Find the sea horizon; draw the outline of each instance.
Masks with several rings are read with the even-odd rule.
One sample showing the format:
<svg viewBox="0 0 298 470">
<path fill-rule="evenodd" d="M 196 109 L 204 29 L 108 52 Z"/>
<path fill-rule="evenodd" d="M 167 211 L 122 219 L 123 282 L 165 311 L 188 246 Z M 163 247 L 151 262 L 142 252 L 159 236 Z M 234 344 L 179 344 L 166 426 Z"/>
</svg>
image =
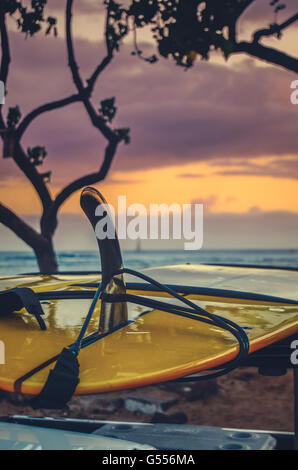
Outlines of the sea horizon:
<svg viewBox="0 0 298 470">
<path fill-rule="evenodd" d="M 155 266 L 161 266 L 183 264 L 228 264 L 261 266 L 298 268 L 298 249 L 294 248 L 282 249 L 277 249 L 248 248 L 244 249 L 203 249 L 195 251 L 175 250 L 126 250 L 122 251 L 124 266 L 136 269 L 142 269 Z M 95 250 L 56 250 L 59 271 L 95 271 L 100 270 L 100 262 L 99 253 Z M 0 276 L 27 273 L 38 273 L 39 271 L 36 259 L 34 253 L 30 251 L 6 250 L 0 250 Z"/>
</svg>

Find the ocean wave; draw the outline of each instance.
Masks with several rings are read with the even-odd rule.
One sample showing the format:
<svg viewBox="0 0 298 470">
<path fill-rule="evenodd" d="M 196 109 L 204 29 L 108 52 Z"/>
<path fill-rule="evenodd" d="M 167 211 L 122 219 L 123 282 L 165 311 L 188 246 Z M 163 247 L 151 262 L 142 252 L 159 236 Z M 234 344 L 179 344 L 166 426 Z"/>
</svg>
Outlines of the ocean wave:
<svg viewBox="0 0 298 470">
<path fill-rule="evenodd" d="M 214 250 L 186 251 L 127 251 L 123 252 L 123 257 L 125 266 L 130 268 L 141 269 L 155 266 L 190 263 L 191 264 L 210 263 L 227 264 L 236 264 L 268 266 L 298 267 L 298 250 L 289 249 L 287 250 L 259 250 Z M 57 257 L 60 271 L 73 271 L 93 271 L 100 270 L 100 261 L 98 251 L 65 251 L 57 251 Z M 10 251 L 12 252 L 0 252 L 0 275 L 15 274 L 19 274 L 25 272 L 38 272 L 38 266 L 34 253 Z"/>
</svg>

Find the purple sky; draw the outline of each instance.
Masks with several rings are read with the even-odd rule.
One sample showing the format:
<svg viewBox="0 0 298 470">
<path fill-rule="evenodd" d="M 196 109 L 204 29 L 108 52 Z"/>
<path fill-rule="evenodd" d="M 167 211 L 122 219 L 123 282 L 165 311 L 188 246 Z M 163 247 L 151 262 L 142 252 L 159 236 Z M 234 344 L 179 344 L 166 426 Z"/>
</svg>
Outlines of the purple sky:
<svg viewBox="0 0 298 470">
<path fill-rule="evenodd" d="M 114 127 L 131 127 L 131 145 L 120 145 L 109 179 L 113 179 L 113 171 L 122 171 L 123 183 L 129 184 L 132 171 L 181 165 L 181 177 L 188 181 L 194 176 L 199 180 L 205 176 L 200 173 L 184 173 L 183 164 L 200 161 L 206 162 L 217 176 L 232 175 L 251 175 L 281 177 L 298 180 L 298 107 L 290 103 L 290 83 L 297 78 L 295 74 L 277 67 L 265 66 L 261 63 L 245 56 L 230 60 L 227 64 L 220 58 L 207 63 L 198 61 L 192 69 L 186 72 L 176 66 L 169 60 L 161 59 L 155 66 L 145 63 L 130 55 L 132 47 L 130 43 L 125 43 L 109 67 L 100 78 L 94 92 L 93 104 L 97 105 L 103 99 L 115 96 L 118 109 Z M 67 65 L 63 34 L 64 24 L 60 21 L 58 38 L 39 36 L 25 40 L 21 34 L 11 31 L 12 62 L 5 108 L 19 104 L 23 114 L 42 103 L 66 96 L 75 91 Z M 53 170 L 53 183 L 58 186 L 99 166 L 104 148 L 104 140 L 91 126 L 82 104 L 74 104 L 64 109 L 45 114 L 34 123 L 24 137 L 24 146 L 45 145 L 49 154 L 41 171 Z M 99 41 L 94 41 L 94 12 L 100 12 L 97 1 L 75 1 L 76 55 L 82 76 L 87 78 L 104 55 L 102 32 L 99 27 Z M 258 25 L 266 26 L 273 18 L 267 1 L 260 0 L 259 4 L 248 12 L 239 32 L 244 35 Z M 12 161 L 8 159 L 0 162 L 0 179 L 3 189 L 9 179 L 23 178 L 21 174 L 16 171 Z M 291 244 L 293 239 L 295 214 L 285 210 L 284 214 Z M 57 14 L 60 20 L 61 7 L 66 3 L 56 0 L 49 0 L 49 14 Z M 5 230 L 0 233 L 1 239 L 10 246 L 16 242 Z M 289 0 L 286 12 L 282 13 L 281 19 L 290 15 L 297 3 L 293 0 Z M 285 38 L 283 44 L 292 49 L 292 35 Z M 269 165 L 264 161 L 264 157 L 274 157 Z M 92 17 L 88 39 L 88 15 Z M 140 46 L 148 49 L 148 44 L 143 44 L 140 34 Z M 274 220 L 273 212 L 269 217 Z"/>
</svg>

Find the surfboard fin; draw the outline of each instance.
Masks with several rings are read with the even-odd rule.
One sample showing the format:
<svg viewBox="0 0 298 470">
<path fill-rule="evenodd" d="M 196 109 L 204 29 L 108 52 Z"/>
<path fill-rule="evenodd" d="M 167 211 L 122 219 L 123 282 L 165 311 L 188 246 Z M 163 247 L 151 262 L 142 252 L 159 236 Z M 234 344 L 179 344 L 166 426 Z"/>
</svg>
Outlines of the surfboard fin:
<svg viewBox="0 0 298 470">
<path fill-rule="evenodd" d="M 96 236 L 100 255 L 102 276 L 102 293 L 113 294 L 126 294 L 126 289 L 125 282 L 122 274 L 114 275 L 123 269 L 123 265 L 120 247 L 112 215 L 111 215 L 108 204 L 102 195 L 94 187 L 87 187 L 82 190 L 80 203 L 83 210 L 96 233 L 96 224 L 104 218 L 109 222 L 110 227 L 113 227 L 113 238 L 106 237 L 101 239 Z M 127 321 L 127 304 L 125 301 L 121 302 L 108 302 L 102 301 L 99 326 L 99 332 L 105 333 L 116 327 L 126 323 Z"/>
</svg>

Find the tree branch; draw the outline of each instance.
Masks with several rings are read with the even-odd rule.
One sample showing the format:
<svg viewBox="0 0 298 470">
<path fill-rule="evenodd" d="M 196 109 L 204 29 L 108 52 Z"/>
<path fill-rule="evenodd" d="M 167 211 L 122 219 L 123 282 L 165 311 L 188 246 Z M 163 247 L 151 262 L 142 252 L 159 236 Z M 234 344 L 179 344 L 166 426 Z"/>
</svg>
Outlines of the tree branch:
<svg viewBox="0 0 298 470">
<path fill-rule="evenodd" d="M 73 0 L 67 0 L 66 11 L 66 37 L 68 57 L 68 64 L 71 70 L 73 80 L 81 97 L 86 110 L 92 123 L 104 136 L 107 140 L 111 141 L 116 139 L 117 137 L 113 131 L 105 122 L 103 118 L 97 114 L 89 99 L 88 92 L 88 86 L 86 91 L 84 87 L 83 82 L 80 76 L 78 66 L 75 60 L 72 38 L 71 28 L 72 10 Z M 96 73 L 96 78 L 98 77 L 98 73 Z"/>
<path fill-rule="evenodd" d="M 247 0 L 240 3 L 239 1 L 238 8 L 238 13 L 239 15 L 244 13 L 244 12 L 250 5 L 256 1 L 257 0 Z M 237 9 L 237 6 L 236 7 Z"/>
<path fill-rule="evenodd" d="M 79 94 L 74 94 L 68 97 L 42 105 L 28 113 L 23 119 L 20 123 L 16 131 L 18 139 L 20 139 L 33 120 L 39 116 L 43 113 L 58 109 L 60 108 L 76 102 L 81 101 L 81 98 Z"/>
<path fill-rule="evenodd" d="M 88 87 L 88 88 L 92 92 L 95 83 L 97 79 L 100 74 L 106 67 L 111 61 L 113 57 L 113 50 L 110 43 L 109 39 L 108 30 L 110 15 L 110 2 L 107 9 L 107 13 L 105 27 L 105 38 L 107 53 L 107 55 L 97 67 L 89 79 L 87 79 Z"/>
<path fill-rule="evenodd" d="M 32 248 L 36 247 L 36 243 L 41 243 L 43 239 L 42 236 L 26 223 L 22 220 L 13 212 L 8 208 L 0 203 L 0 222 L 12 231 L 27 244 Z"/>
<path fill-rule="evenodd" d="M 15 138 L 15 148 L 14 152 L 13 159 L 19 168 L 29 180 L 32 184 L 36 191 L 39 197 L 43 207 L 43 210 L 46 211 L 52 204 L 52 200 L 50 194 L 46 185 L 43 179 L 36 169 L 34 165 L 30 161 L 27 156 L 18 140 Z M 0 113 L 0 128 L 5 130 L 5 124 L 2 116 Z M 2 140 L 4 140 L 4 136 L 5 135 L 1 134 Z"/>
<path fill-rule="evenodd" d="M 298 59 L 275 49 L 268 47 L 266 47 L 258 43 L 250 43 L 244 41 L 234 45 L 233 53 L 246 53 L 253 57 L 258 58 L 267 62 L 273 64 L 279 65 L 287 69 L 297 73 L 298 71 Z"/>
<path fill-rule="evenodd" d="M 68 64 L 71 70 L 72 74 L 73 80 L 79 92 L 83 94 L 84 87 L 83 83 L 78 71 L 79 70 L 77 64 L 75 60 L 73 45 L 72 40 L 71 28 L 72 12 L 72 8 L 73 0 L 67 0 L 66 11 L 66 34 L 67 44 L 68 60 Z"/>
<path fill-rule="evenodd" d="M 13 158 L 15 162 L 31 183 L 34 187 L 41 201 L 44 211 L 48 210 L 52 204 L 52 200 L 50 194 L 46 185 L 42 177 L 38 172 L 35 167 L 29 160 L 27 156 L 21 146 L 19 142 L 16 142 L 16 146 Z"/>
<path fill-rule="evenodd" d="M 20 139 L 33 120 L 43 113 L 58 109 L 62 107 L 66 106 L 75 102 L 83 101 L 83 95 L 90 97 L 97 79 L 100 74 L 112 60 L 113 56 L 111 47 L 109 43 L 108 34 L 109 10 L 108 8 L 106 23 L 106 30 L 105 34 L 107 51 L 107 55 L 96 68 L 90 78 L 86 80 L 87 82 L 87 87 L 84 87 L 83 83 L 78 74 L 73 73 L 73 78 L 76 77 L 76 81 L 79 92 L 68 97 L 42 105 L 27 114 L 20 123 L 16 132 L 19 139 Z M 70 46 L 69 63 L 72 63 L 71 68 L 74 67 L 72 70 L 75 72 L 75 60 L 71 37 L 70 38 Z"/>
<path fill-rule="evenodd" d="M 1 61 L 0 76 L 0 80 L 4 82 L 6 84 L 7 79 L 9 70 L 9 65 L 11 60 L 10 56 L 10 52 L 9 43 L 7 32 L 5 20 L 5 14 L 3 10 L 3 6 L 4 5 L 0 6 L 0 26 L 1 42 L 2 56 Z"/>
<path fill-rule="evenodd" d="M 57 214 L 60 207 L 67 198 L 75 191 L 89 184 L 93 184 L 103 179 L 107 174 L 116 151 L 117 146 L 120 141 L 119 136 L 111 129 L 106 124 L 103 118 L 97 114 L 90 101 L 90 97 L 97 78 L 102 71 L 109 63 L 113 57 L 111 49 L 109 45 L 106 25 L 106 41 L 108 54 L 98 66 L 88 81 L 88 85 L 85 87 L 79 73 L 74 54 L 71 31 L 72 5 L 74 0 L 68 0 L 66 8 L 67 40 L 68 61 L 72 74 L 73 80 L 78 91 L 77 93 L 65 98 L 42 105 L 28 113 L 18 126 L 15 133 L 16 141 L 16 151 L 14 157 L 15 162 L 31 182 L 35 188 L 41 200 L 43 207 L 43 214 L 41 220 L 41 232 L 45 239 L 54 234 L 57 224 Z M 104 160 L 99 171 L 85 176 L 76 180 L 65 187 L 53 202 L 46 185 L 41 176 L 29 160 L 19 144 L 20 139 L 32 121 L 43 113 L 58 109 L 72 103 L 81 101 L 83 102 L 92 123 L 107 139 L 109 143 L 106 149 Z"/>
<path fill-rule="evenodd" d="M 74 192 L 86 186 L 97 183 L 105 178 L 110 168 L 114 155 L 115 155 L 118 143 L 116 142 L 112 142 L 106 147 L 104 159 L 100 168 L 97 172 L 86 175 L 74 181 L 64 188 L 57 196 L 54 202 L 53 208 L 59 208 L 66 199 Z"/>
<path fill-rule="evenodd" d="M 298 20 L 298 13 L 297 13 L 291 17 L 283 23 L 281 24 L 273 24 L 268 28 L 266 28 L 256 31 L 253 36 L 253 41 L 254 43 L 258 43 L 261 38 L 265 36 L 271 36 L 275 34 L 278 34 L 283 30 Z"/>
<path fill-rule="evenodd" d="M 46 210 L 52 203 L 51 197 L 45 184 L 42 178 L 27 157 L 20 144 L 16 135 L 15 137 L 15 150 L 13 158 L 17 165 L 32 183 L 35 188 L 42 203 L 44 210 Z M 0 7 L 0 24 L 1 42 L 2 54 L 0 74 L 0 78 L 6 85 L 9 70 L 10 58 L 9 44 L 5 20 L 5 15 L 3 9 L 3 4 Z M 0 125 L 1 129 L 5 129 L 5 123 L 1 113 L 0 118 Z M 1 138 L 4 138 L 3 134 Z"/>
<path fill-rule="evenodd" d="M 112 141 L 106 147 L 104 159 L 100 168 L 97 172 L 88 174 L 72 182 L 63 189 L 56 197 L 52 206 L 50 210 L 46 215 L 43 220 L 42 229 L 42 234 L 51 233 L 55 230 L 57 223 L 57 215 L 58 211 L 61 206 L 71 194 L 78 190 L 82 189 L 83 187 L 98 183 L 98 182 L 103 180 L 106 176 L 109 170 L 116 152 L 119 141 Z"/>
<path fill-rule="evenodd" d="M 96 81 L 101 72 L 102 72 L 111 61 L 113 57 L 113 55 L 107 55 L 102 61 L 96 68 L 90 78 L 86 80 L 88 85 L 87 88 L 91 92 L 92 92 Z"/>
<path fill-rule="evenodd" d="M 76 62 L 75 57 L 72 38 L 71 28 L 72 10 L 73 0 L 67 0 L 66 11 L 66 36 L 68 59 L 68 64 L 70 68 L 73 80 L 78 92 L 76 96 L 78 101 L 82 101 L 92 123 L 102 134 L 109 142 L 106 148 L 103 162 L 98 172 L 92 173 L 79 178 L 66 186 L 57 196 L 48 210 L 44 214 L 41 220 L 41 232 L 46 237 L 53 235 L 57 224 L 57 214 L 59 209 L 68 197 L 76 191 L 88 185 L 94 184 L 104 179 L 109 170 L 118 145 L 121 140 L 120 136 L 108 126 L 103 118 L 97 114 L 90 100 L 90 98 L 95 82 L 99 75 L 109 63 L 113 57 L 107 33 L 108 18 L 106 25 L 106 41 L 108 54 L 98 66 L 88 81 L 87 87 L 85 87 L 82 79 L 79 73 L 79 68 Z M 56 104 L 49 104 L 53 110 Z M 42 113 L 45 108 L 41 107 Z M 60 105 L 62 101 L 56 103 Z"/>
<path fill-rule="evenodd" d="M 233 5 L 233 10 L 234 10 L 229 23 L 228 26 L 228 34 L 229 40 L 235 43 L 237 38 L 237 22 L 246 9 L 253 3 L 256 1 L 254 0 L 245 0 L 247 1 L 238 2 L 237 4 Z"/>
</svg>

